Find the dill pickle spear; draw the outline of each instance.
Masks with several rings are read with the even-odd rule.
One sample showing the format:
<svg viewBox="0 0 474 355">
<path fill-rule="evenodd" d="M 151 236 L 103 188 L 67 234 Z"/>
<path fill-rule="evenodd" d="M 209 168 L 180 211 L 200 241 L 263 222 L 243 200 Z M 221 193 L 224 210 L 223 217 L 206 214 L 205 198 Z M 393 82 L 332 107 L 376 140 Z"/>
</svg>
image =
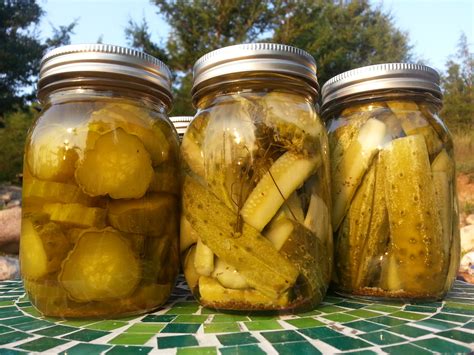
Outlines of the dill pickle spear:
<svg viewBox="0 0 474 355">
<path fill-rule="evenodd" d="M 293 286 L 298 275 L 298 271 L 295 266 L 278 253 L 273 247 L 271 243 L 254 228 L 244 222 L 241 231 L 236 231 L 238 217 L 222 202 L 199 183 L 188 177 L 185 181 L 183 194 L 184 208 L 188 212 L 187 218 L 202 240 L 217 256 L 237 270 L 246 280 L 250 286 L 275 299 Z"/>
<path fill-rule="evenodd" d="M 48 203 L 43 206 L 43 211 L 50 215 L 51 221 L 57 222 L 72 226 L 84 228 L 93 227 L 101 228 L 105 227 L 106 217 L 106 210 L 101 208 L 91 207 L 87 207 L 77 203 L 66 204 L 58 203 Z"/>
<path fill-rule="evenodd" d="M 390 265 L 395 265 L 396 270 L 390 270 L 388 274 L 398 273 L 402 289 L 407 292 L 419 295 L 437 293 L 442 289 L 444 276 L 443 269 L 443 259 L 442 228 L 436 207 L 436 201 L 427 148 L 422 135 L 414 135 L 394 140 L 382 153 L 385 171 L 385 190 L 386 194 L 391 237 L 390 250 L 394 259 Z"/>
<path fill-rule="evenodd" d="M 372 160 L 380 148 L 386 134 L 386 128 L 385 124 L 371 117 L 361 128 L 356 139 L 354 139 L 345 151 L 343 156 L 338 165 L 336 166 L 334 175 L 332 177 L 332 197 L 333 205 L 332 222 L 333 230 L 337 230 L 349 207 L 350 203 Z"/>
</svg>

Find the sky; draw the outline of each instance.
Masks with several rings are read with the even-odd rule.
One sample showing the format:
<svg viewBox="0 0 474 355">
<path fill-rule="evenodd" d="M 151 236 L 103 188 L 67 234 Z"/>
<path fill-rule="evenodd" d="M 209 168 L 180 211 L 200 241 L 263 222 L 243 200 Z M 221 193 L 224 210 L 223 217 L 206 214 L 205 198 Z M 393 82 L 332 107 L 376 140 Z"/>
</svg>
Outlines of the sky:
<svg viewBox="0 0 474 355">
<path fill-rule="evenodd" d="M 370 0 L 376 6 L 381 6 L 384 12 L 390 12 L 397 28 L 408 33 L 415 57 L 421 59 L 427 64 L 442 72 L 448 57 L 456 52 L 456 48 L 461 32 L 465 33 L 473 51 L 474 35 L 474 0 Z M 51 24 L 55 26 L 66 25 L 77 19 L 78 23 L 71 38 L 71 43 L 95 43 L 100 37 L 103 43 L 127 46 L 125 30 L 130 19 L 140 23 L 144 17 L 147 21 L 152 34 L 152 40 L 158 43 L 165 43 L 170 29 L 162 17 L 157 14 L 157 7 L 147 0 L 39 0 L 40 4 L 46 13 L 39 27 L 43 39 L 51 35 Z"/>
</svg>

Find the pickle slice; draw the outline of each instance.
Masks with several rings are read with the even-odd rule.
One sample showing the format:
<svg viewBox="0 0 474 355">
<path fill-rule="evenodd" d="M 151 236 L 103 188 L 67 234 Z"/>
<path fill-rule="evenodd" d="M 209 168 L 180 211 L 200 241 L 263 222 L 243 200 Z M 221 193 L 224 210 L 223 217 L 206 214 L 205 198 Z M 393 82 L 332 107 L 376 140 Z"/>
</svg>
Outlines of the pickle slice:
<svg viewBox="0 0 474 355">
<path fill-rule="evenodd" d="M 200 238 L 198 238 L 194 260 L 194 265 L 196 270 L 200 275 L 205 276 L 210 276 L 214 269 L 214 254 L 212 250 L 204 244 Z"/>
<path fill-rule="evenodd" d="M 442 227 L 439 219 L 427 148 L 423 136 L 419 135 L 414 135 L 394 140 L 383 152 L 383 159 L 385 170 L 385 191 L 387 202 L 391 238 L 390 249 L 394 260 L 390 265 L 396 265 L 396 270 L 389 270 L 388 274 L 397 273 L 401 276 L 402 289 L 409 293 L 422 294 L 435 294 L 442 289 L 444 275 L 443 271 L 444 263 L 439 261 L 444 261 L 442 237 Z"/>
<path fill-rule="evenodd" d="M 276 250 L 280 250 L 293 231 L 294 229 L 294 225 L 290 219 L 284 217 L 271 223 L 270 227 L 266 233 L 264 234 L 267 239 L 271 241 L 273 245 Z"/>
<path fill-rule="evenodd" d="M 187 252 L 185 257 L 184 260 L 183 266 L 185 279 L 191 291 L 194 292 L 194 289 L 198 286 L 198 282 L 201 275 L 197 272 L 194 266 L 194 260 L 196 251 L 196 247 L 192 246 Z"/>
<path fill-rule="evenodd" d="M 451 181 L 455 174 L 454 162 L 453 161 L 449 156 L 445 149 L 443 149 L 436 157 L 433 161 L 431 165 L 431 170 L 434 172 L 445 172 L 448 178 L 450 182 Z"/>
<path fill-rule="evenodd" d="M 70 204 L 52 203 L 48 203 L 43 206 L 43 211 L 50 215 L 51 222 L 53 221 L 83 228 L 94 227 L 101 228 L 105 227 L 106 214 L 106 210 L 101 208 L 88 207 L 75 203 Z"/>
<path fill-rule="evenodd" d="M 43 225 L 36 225 L 33 218 L 25 218 L 22 222 L 20 257 L 21 270 L 22 276 L 26 279 L 37 279 L 47 274 L 58 270 L 63 259 L 70 249 L 70 245 L 67 239 L 64 235 L 60 227 L 55 224 L 50 222 Z"/>
<path fill-rule="evenodd" d="M 163 231 L 167 223 L 169 223 L 169 217 L 177 208 L 177 203 L 176 199 L 173 195 L 166 193 L 152 193 L 140 199 L 124 200 L 114 200 L 109 203 L 108 220 L 113 227 L 123 232 L 147 235 L 159 236 Z"/>
<path fill-rule="evenodd" d="M 370 118 L 361 128 L 356 140 L 355 138 L 345 151 L 343 156 L 336 167 L 332 176 L 332 199 L 333 203 L 332 220 L 333 230 L 337 230 L 359 185 L 363 179 L 365 173 L 369 167 L 372 160 L 380 148 L 386 134 L 386 128 L 385 124 L 376 119 Z"/>
<path fill-rule="evenodd" d="M 245 289 L 250 288 L 246 281 L 244 277 L 241 276 L 239 272 L 219 258 L 216 259 L 215 267 L 212 273 L 213 277 L 217 278 L 220 284 L 227 288 L 234 289 Z"/>
<path fill-rule="evenodd" d="M 31 178 L 24 185 L 23 192 L 23 199 L 29 201 L 45 203 L 43 202 L 78 203 L 89 205 L 92 203 L 93 199 L 82 192 L 76 185 L 56 182 L 38 180 L 40 179 Z"/>
<path fill-rule="evenodd" d="M 194 244 L 197 243 L 198 238 L 199 238 L 197 234 L 194 230 L 189 222 L 185 216 L 187 212 L 183 211 L 180 220 L 180 252 L 184 251 Z"/>
<path fill-rule="evenodd" d="M 385 190 L 385 177 L 381 154 L 380 153 L 374 163 L 375 171 L 375 185 L 373 195 L 372 214 L 370 218 L 370 224 L 368 227 L 368 231 L 362 246 L 359 265 L 355 280 L 354 289 L 357 289 L 369 286 L 380 274 L 380 259 L 383 255 L 387 247 L 389 239 L 389 229 L 388 214 L 386 205 Z"/>
<path fill-rule="evenodd" d="M 123 129 L 127 133 L 136 136 L 142 142 L 150 156 L 154 166 L 158 165 L 162 162 L 168 159 L 171 149 L 169 142 L 161 128 L 154 124 L 147 110 L 136 106 L 122 103 L 120 104 L 108 104 L 103 108 L 92 113 L 89 122 L 89 130 L 97 132 L 101 134 L 108 133 L 113 130 L 119 128 Z"/>
<path fill-rule="evenodd" d="M 143 196 L 148 188 L 153 176 L 153 171 L 149 154 L 144 147 L 142 143 L 136 136 L 127 134 L 123 129 L 119 128 L 99 137 L 95 144 L 94 149 L 86 151 L 83 159 L 79 163 L 75 175 L 77 183 L 80 185 L 84 192 L 91 196 L 95 196 L 108 195 L 113 198 L 117 199 L 126 198 L 139 198 Z"/>
<path fill-rule="evenodd" d="M 197 182 L 188 177 L 185 181 L 183 195 L 184 210 L 188 213 L 186 217 L 206 245 L 222 260 L 236 269 L 246 280 L 249 285 L 267 295 L 276 299 L 293 285 L 298 275 L 298 270 L 275 250 L 271 243 L 255 229 L 246 223 L 241 223 L 241 231 L 236 229 L 238 216 L 224 205 L 221 201 Z"/>
<path fill-rule="evenodd" d="M 330 232 L 331 227 L 330 224 L 331 223 L 329 214 L 329 210 L 322 198 L 315 193 L 311 194 L 308 210 L 304 219 L 304 225 L 316 235 L 320 239 L 323 244 L 327 244 L 329 238 L 333 238 Z"/>
<path fill-rule="evenodd" d="M 36 177 L 43 180 L 63 182 L 73 179 L 75 168 L 75 164 L 78 158 L 77 147 L 73 145 L 74 131 L 58 124 L 52 124 L 36 127 L 31 136 L 31 142 L 26 149 L 26 162 L 32 174 Z"/>
<path fill-rule="evenodd" d="M 232 289 L 223 287 L 218 281 L 211 277 L 201 276 L 199 279 L 199 286 L 200 302 L 205 306 L 216 308 L 227 308 L 230 304 L 237 309 L 265 309 L 280 308 L 288 305 L 289 301 L 288 293 L 285 293 L 275 299 L 267 296 L 257 290 L 251 289 Z"/>
<path fill-rule="evenodd" d="M 78 302 L 103 301 L 123 298 L 131 294 L 136 288 L 140 281 L 141 273 L 139 262 L 128 241 L 117 231 L 109 227 L 101 230 L 90 230 L 83 233 L 63 264 L 59 276 L 59 280 L 68 293 L 70 298 Z"/>
<path fill-rule="evenodd" d="M 343 287 L 349 290 L 354 289 L 361 259 L 362 250 L 369 231 L 370 221 L 372 213 L 374 194 L 376 164 L 372 164 L 365 176 L 350 205 L 347 215 L 349 225 L 348 238 L 347 244 L 345 248 L 340 248 L 338 253 L 342 252 L 344 254 L 338 254 L 339 265 L 346 264 L 340 269 L 345 271 L 344 276 L 341 278 Z"/>
<path fill-rule="evenodd" d="M 201 112 L 192 122 L 184 134 L 180 149 L 180 153 L 185 170 L 203 178 L 205 173 L 204 168 L 204 155 L 202 150 L 202 146 L 209 116 L 207 112 Z"/>
<path fill-rule="evenodd" d="M 321 156 L 309 158 L 291 152 L 287 152 L 280 157 L 270 168 L 268 172 L 264 175 L 250 194 L 245 203 L 240 213 L 246 223 L 261 231 L 273 217 L 285 201 L 297 189 L 314 173 L 321 163 Z"/>
</svg>

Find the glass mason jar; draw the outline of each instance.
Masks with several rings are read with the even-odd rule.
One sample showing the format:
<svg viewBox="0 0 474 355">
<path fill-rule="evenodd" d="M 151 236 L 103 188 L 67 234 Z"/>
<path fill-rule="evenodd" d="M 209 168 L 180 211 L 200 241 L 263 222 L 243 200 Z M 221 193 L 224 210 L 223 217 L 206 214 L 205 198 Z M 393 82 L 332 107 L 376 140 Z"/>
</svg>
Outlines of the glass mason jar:
<svg viewBox="0 0 474 355">
<path fill-rule="evenodd" d="M 177 131 L 180 141 L 181 141 L 189 125 L 193 118 L 193 116 L 171 116 L 170 119 L 174 126 Z"/>
<path fill-rule="evenodd" d="M 332 259 L 332 234 L 330 230 L 330 196 L 327 135 L 315 107 L 318 96 L 318 86 L 314 59 L 304 51 L 292 47 L 275 44 L 247 44 L 223 48 L 210 53 L 198 60 L 194 67 L 193 100 L 198 111 L 185 134 L 181 147 L 181 159 L 184 175 L 182 202 L 180 249 L 184 273 L 191 290 L 202 305 L 224 310 L 288 310 L 309 308 L 320 302 L 324 296 L 330 279 Z"/>
<path fill-rule="evenodd" d="M 143 313 L 162 305 L 170 295 L 179 267 L 178 226 L 179 183 L 175 182 L 179 170 L 177 133 L 166 115 L 171 103 L 171 78 L 168 68 L 155 58 L 134 50 L 106 44 L 65 46 L 51 51 L 42 59 L 38 90 L 38 96 L 43 106 L 42 113 L 30 131 L 26 142 L 24 168 L 22 229 L 20 244 L 21 275 L 30 300 L 44 315 L 66 317 L 109 317 Z"/>
<path fill-rule="evenodd" d="M 334 283 L 337 290 L 346 294 L 386 298 L 419 299 L 438 299 L 443 297 L 452 286 L 459 266 L 460 246 L 453 143 L 450 133 L 438 114 L 443 102 L 437 71 L 425 66 L 393 63 L 370 66 L 349 71 L 332 78 L 323 87 L 323 115 L 328 127 L 331 157 L 332 199 L 332 224 L 335 240 L 335 272 Z"/>
</svg>

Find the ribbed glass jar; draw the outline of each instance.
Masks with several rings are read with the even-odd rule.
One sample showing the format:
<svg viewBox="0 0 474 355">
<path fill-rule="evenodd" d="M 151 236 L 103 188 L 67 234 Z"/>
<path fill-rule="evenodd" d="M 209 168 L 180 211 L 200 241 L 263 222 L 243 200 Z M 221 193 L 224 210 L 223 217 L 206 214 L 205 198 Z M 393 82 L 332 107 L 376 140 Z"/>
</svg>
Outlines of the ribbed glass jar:
<svg viewBox="0 0 474 355">
<path fill-rule="evenodd" d="M 335 241 L 335 264 L 334 283 L 337 290 L 345 294 L 381 298 L 421 299 L 428 300 L 442 298 L 452 286 L 459 266 L 460 247 L 453 144 L 450 133 L 438 114 L 442 104 L 442 96 L 437 72 L 427 66 L 397 63 L 391 63 L 365 67 L 346 72 L 328 81 L 323 88 L 323 116 L 328 125 L 331 158 L 332 198 L 333 206 L 332 219 Z"/>
<path fill-rule="evenodd" d="M 168 69 L 156 59 L 143 53 L 125 48 L 105 45 L 75 45 L 58 48 L 47 54 L 42 61 L 38 92 L 43 108 L 40 116 L 31 129 L 26 142 L 23 188 L 23 213 L 20 246 L 21 275 L 30 300 L 44 315 L 64 317 L 111 317 L 143 313 L 158 307 L 166 301 L 174 285 L 179 267 L 178 254 L 178 205 L 179 185 L 177 181 L 179 148 L 177 134 L 167 116 L 171 100 L 170 75 Z"/>
<path fill-rule="evenodd" d="M 330 225 L 330 206 L 328 152 L 327 134 L 318 116 L 315 105 L 318 95 L 315 61 L 309 54 L 296 48 L 274 44 L 251 44 L 227 47 L 210 53 L 198 60 L 194 67 L 193 99 L 198 111 L 183 138 L 181 153 L 184 181 L 182 194 L 181 240 L 180 247 L 185 277 L 192 291 L 202 305 L 227 310 L 296 310 L 314 307 L 324 296 L 330 279 L 332 260 L 332 241 Z"/>
</svg>

